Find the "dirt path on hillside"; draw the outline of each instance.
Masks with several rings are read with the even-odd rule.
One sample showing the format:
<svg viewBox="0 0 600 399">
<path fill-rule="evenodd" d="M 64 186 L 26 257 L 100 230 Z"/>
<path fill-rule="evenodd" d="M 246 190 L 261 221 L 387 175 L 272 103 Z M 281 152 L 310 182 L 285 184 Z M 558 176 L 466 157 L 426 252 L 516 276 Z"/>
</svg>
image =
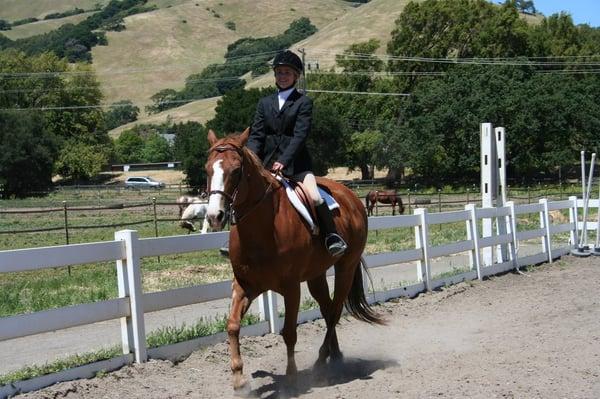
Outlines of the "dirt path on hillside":
<svg viewBox="0 0 600 399">
<path fill-rule="evenodd" d="M 600 259 L 566 257 L 556 263 L 537 267 L 526 275 L 508 274 L 480 282 L 464 283 L 436 292 L 386 303 L 376 308 L 390 321 L 387 327 L 375 327 L 350 319 L 343 319 L 338 329 L 340 344 L 345 356 L 344 363 L 316 375 L 311 368 L 324 334 L 324 326 L 321 320 L 298 327 L 297 361 L 299 373 L 295 388 L 285 378 L 285 346 L 280 336 L 249 337 L 241 340 L 246 375 L 251 377 L 251 397 L 270 398 L 399 398 L 600 398 Z M 167 361 L 151 361 L 145 364 L 129 366 L 100 378 L 58 384 L 44 390 L 20 396 L 24 398 L 232 398 L 227 345 L 222 343 L 194 353 L 184 361 L 175 365 Z"/>
</svg>

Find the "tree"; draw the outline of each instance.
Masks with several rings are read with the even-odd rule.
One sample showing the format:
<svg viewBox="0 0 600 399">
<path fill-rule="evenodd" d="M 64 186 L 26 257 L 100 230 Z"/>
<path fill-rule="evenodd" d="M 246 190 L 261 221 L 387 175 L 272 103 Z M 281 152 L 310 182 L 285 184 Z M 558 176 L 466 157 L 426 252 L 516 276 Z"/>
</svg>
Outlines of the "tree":
<svg viewBox="0 0 600 399">
<path fill-rule="evenodd" d="M 272 87 L 260 89 L 252 89 L 246 90 L 242 88 L 230 91 L 223 95 L 217 103 L 214 118 L 206 124 L 207 128 L 212 129 L 221 134 L 225 134 L 242 131 L 246 128 L 252 125 L 254 115 L 259 99 L 267 95 L 275 93 L 275 89 Z"/>
<path fill-rule="evenodd" d="M 314 175 L 323 175 L 327 174 L 329 168 L 343 163 L 346 156 L 345 146 L 347 141 L 348 132 L 348 128 L 343 119 L 334 106 L 330 105 L 326 102 L 316 100 L 313 109 L 313 120 L 310 134 L 307 141 L 307 146 L 311 155 Z"/>
<path fill-rule="evenodd" d="M 361 176 L 362 180 L 374 179 L 372 171 L 374 166 L 377 162 L 377 153 L 383 139 L 381 131 L 375 130 L 371 130 L 369 129 L 361 132 L 354 132 L 350 139 L 350 145 L 348 151 L 348 155 L 352 160 L 352 164 L 358 165 L 361 171 Z"/>
<path fill-rule="evenodd" d="M 174 125 L 171 131 L 175 134 L 174 151 L 174 155 L 176 159 L 182 162 L 182 168 L 186 176 L 186 181 L 188 185 L 198 188 L 206 188 L 206 177 L 205 164 L 207 160 L 209 145 L 207 138 L 207 128 L 196 122 L 189 122 Z"/>
<path fill-rule="evenodd" d="M 372 167 L 376 159 L 381 163 L 377 166 L 390 167 L 386 163 L 389 158 L 377 159 L 377 154 L 381 153 L 381 145 L 371 142 L 371 153 L 367 155 L 367 150 L 362 139 L 367 137 L 362 133 L 367 132 L 372 139 L 374 132 L 381 132 L 381 126 L 387 124 L 392 120 L 396 120 L 401 109 L 400 97 L 377 95 L 355 95 L 351 94 L 343 95 L 322 93 L 316 95 L 315 109 L 326 106 L 343 121 L 345 133 L 344 138 L 337 147 L 327 149 L 336 153 L 342 153 L 346 156 L 337 162 L 351 168 L 360 168 L 364 178 L 368 178 L 370 166 Z M 360 93 L 369 92 L 384 93 L 397 91 L 394 81 L 378 74 L 385 69 L 385 64 L 374 54 L 380 45 L 378 40 L 370 40 L 366 42 L 356 43 L 348 47 L 343 54 L 336 57 L 337 66 L 343 68 L 343 75 L 333 75 L 329 73 L 310 73 L 307 78 L 311 88 L 324 90 L 356 92 Z"/>
<path fill-rule="evenodd" d="M 151 99 L 154 103 L 153 105 L 146 106 L 146 111 L 151 114 L 158 113 L 170 108 L 174 107 L 174 103 L 178 98 L 178 92 L 173 89 L 163 89 L 157 93 L 152 96 Z M 182 103 L 178 105 L 184 105 Z"/>
<path fill-rule="evenodd" d="M 110 147 L 102 145 L 90 145 L 80 142 L 73 141 L 66 144 L 61 150 L 55 165 L 55 171 L 64 177 L 77 181 L 89 181 L 99 174 L 108 163 L 110 158 Z"/>
<path fill-rule="evenodd" d="M 412 2 L 407 5 L 397 21 L 387 48 L 388 55 L 399 57 L 421 57 L 443 59 L 482 57 L 489 58 L 524 56 L 528 55 L 527 36 L 527 24 L 519 16 L 514 4 L 510 1 L 498 6 L 484 0 L 426 0 L 422 2 Z M 389 63 L 389 69 L 394 72 L 422 72 L 445 71 L 453 66 L 448 63 L 428 63 L 415 61 L 395 60 Z M 400 87 L 410 91 L 420 78 L 412 77 L 398 78 Z"/>
<path fill-rule="evenodd" d="M 38 113 L 33 113 L 14 111 L 0 111 L 0 188 L 6 198 L 13 196 L 23 197 L 35 192 L 46 191 L 52 186 L 52 171 L 53 161 L 56 155 L 58 144 L 54 136 L 46 130 L 42 116 Z"/>
<path fill-rule="evenodd" d="M 525 13 L 529 13 L 534 14 L 536 13 L 536 9 L 534 5 L 534 1 L 530 0 L 515 0 L 515 5 L 518 10 Z"/>
<path fill-rule="evenodd" d="M 135 131 L 130 129 L 122 132 L 114 143 L 116 158 L 120 163 L 138 163 L 142 161 L 143 157 L 142 151 L 144 147 L 144 142 L 141 136 Z"/>
<path fill-rule="evenodd" d="M 108 145 L 110 142 L 105 129 L 102 110 L 93 106 L 99 104 L 101 97 L 98 83 L 89 66 L 71 65 L 50 53 L 30 57 L 21 52 L 13 50 L 0 51 L 0 72 L 8 77 L 0 80 L 0 109 L 4 109 L 2 133 L 3 160 L 0 173 L 6 192 L 10 195 L 26 196 L 29 191 L 39 191 L 51 187 L 53 165 L 62 149 L 68 143 L 83 143 L 89 145 Z M 27 74 L 26 77 L 13 78 L 14 73 Z M 76 72 L 71 75 L 64 72 Z"/>
<path fill-rule="evenodd" d="M 172 160 L 172 151 L 171 147 L 166 139 L 160 135 L 156 133 L 152 134 L 145 140 L 141 153 L 142 160 L 145 162 L 166 162 Z"/>
<path fill-rule="evenodd" d="M 136 106 L 134 106 L 131 100 L 123 100 L 111 104 L 110 110 L 106 113 L 105 117 L 106 123 L 106 129 L 111 130 L 117 127 L 133 121 L 137 120 L 139 113 L 139 108 Z"/>
<path fill-rule="evenodd" d="M 446 78 L 424 82 L 415 88 L 407 108 L 405 123 L 401 126 L 402 134 L 388 144 L 405 153 L 407 164 L 415 174 L 430 181 L 447 181 L 476 180 L 479 174 L 479 124 L 488 121 L 507 128 L 507 145 L 509 175 L 530 179 L 541 174 L 552 174 L 558 166 L 565 166 L 575 163 L 580 149 L 594 147 L 597 143 L 594 133 L 600 129 L 599 80 L 595 75 L 582 78 L 576 75 L 536 74 L 527 66 L 464 66 L 448 72 Z"/>
</svg>

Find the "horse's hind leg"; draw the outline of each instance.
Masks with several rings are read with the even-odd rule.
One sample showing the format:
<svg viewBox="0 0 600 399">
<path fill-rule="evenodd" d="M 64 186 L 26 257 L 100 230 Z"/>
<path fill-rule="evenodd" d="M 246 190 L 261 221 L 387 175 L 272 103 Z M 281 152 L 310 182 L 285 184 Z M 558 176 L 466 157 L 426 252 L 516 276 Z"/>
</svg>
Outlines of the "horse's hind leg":
<svg viewBox="0 0 600 399">
<path fill-rule="evenodd" d="M 314 366 L 320 366 L 324 364 L 329 356 L 337 357 L 341 356 L 341 352 L 340 352 L 335 329 L 335 324 L 331 325 L 332 309 L 332 301 L 329 294 L 329 289 L 325 274 L 307 282 L 308 287 L 311 294 L 319 304 L 322 315 L 326 322 L 327 330 L 323 343 L 319 350 L 319 356 Z"/>
<path fill-rule="evenodd" d="M 352 257 L 344 257 L 335 264 L 335 280 L 333 300 L 331 305 L 330 318 L 327 322 L 328 329 L 326 337 L 331 351 L 330 356 L 332 360 L 340 360 L 343 356 L 339 348 L 335 329 L 341 317 L 343 309 L 344 303 L 347 299 L 353 283 L 356 266 L 360 267 L 360 261 L 356 260 Z"/>
<path fill-rule="evenodd" d="M 229 319 L 227 325 L 227 331 L 229 339 L 229 345 L 231 360 L 231 368 L 233 375 L 233 386 L 235 390 L 239 390 L 245 386 L 247 382 L 243 375 L 243 363 L 240 352 L 239 335 L 241 324 L 241 320 L 251 304 L 252 299 L 238 282 L 234 278 L 232 285 L 232 300 Z"/>
<path fill-rule="evenodd" d="M 295 360 L 295 347 L 297 340 L 297 318 L 300 300 L 300 283 L 293 283 L 286 287 L 283 293 L 285 306 L 285 313 L 284 326 L 282 330 L 282 334 L 287 350 L 287 363 L 286 374 L 289 375 L 297 374 L 297 368 Z"/>
</svg>

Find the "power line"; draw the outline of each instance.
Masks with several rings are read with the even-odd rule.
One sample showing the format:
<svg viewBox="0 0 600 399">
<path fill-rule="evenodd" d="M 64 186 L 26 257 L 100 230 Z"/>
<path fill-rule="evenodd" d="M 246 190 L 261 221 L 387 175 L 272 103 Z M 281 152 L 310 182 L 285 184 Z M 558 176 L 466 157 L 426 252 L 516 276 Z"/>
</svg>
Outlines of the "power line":
<svg viewBox="0 0 600 399">
<path fill-rule="evenodd" d="M 364 95 L 368 95 L 391 96 L 396 96 L 407 97 L 412 94 L 406 93 L 395 93 L 373 92 L 366 92 L 352 91 L 330 90 L 318 90 L 310 89 L 306 92 L 322 93 L 341 94 Z"/>
<path fill-rule="evenodd" d="M 384 54 L 354 53 L 342 53 L 326 49 L 312 48 L 307 54 L 314 53 L 328 55 L 334 57 L 342 57 L 352 60 L 380 60 L 413 62 L 455 64 L 494 65 L 522 65 L 545 66 L 556 66 L 573 65 L 573 60 L 600 59 L 600 55 L 572 56 L 506 57 L 484 58 L 441 58 L 425 57 L 395 56 Z M 183 63 L 178 63 L 174 66 L 154 68 L 123 69 L 104 72 L 100 71 L 61 71 L 39 72 L 8 72 L 0 73 L 0 77 L 11 78 L 19 78 L 28 76 L 49 77 L 55 77 L 65 75 L 88 75 L 93 74 L 98 76 L 126 74 L 132 74 L 162 72 L 180 70 L 187 66 L 209 66 L 221 68 L 231 65 L 243 65 L 253 60 L 264 61 L 264 56 L 277 54 L 280 50 L 267 51 L 226 58 L 224 63 L 216 63 L 205 65 L 199 62 Z M 576 61 L 576 65 L 595 66 L 600 66 L 600 61 L 590 62 Z M 535 61 L 539 59 L 562 59 L 566 61 Z M 232 62 L 229 60 L 238 60 Z"/>
</svg>

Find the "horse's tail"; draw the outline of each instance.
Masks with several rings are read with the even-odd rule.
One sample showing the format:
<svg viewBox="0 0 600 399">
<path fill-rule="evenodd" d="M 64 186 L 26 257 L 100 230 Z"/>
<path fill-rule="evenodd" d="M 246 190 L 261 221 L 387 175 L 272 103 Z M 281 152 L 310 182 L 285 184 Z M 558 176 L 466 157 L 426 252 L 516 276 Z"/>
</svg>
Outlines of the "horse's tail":
<svg viewBox="0 0 600 399">
<path fill-rule="evenodd" d="M 386 321 L 377 313 L 372 308 L 369 304 L 365 296 L 363 281 L 362 268 L 364 268 L 370 280 L 371 280 L 370 274 L 365 266 L 365 260 L 361 257 L 360 263 L 355 270 L 354 276 L 351 288 L 346 301 L 345 306 L 349 313 L 359 320 L 376 324 L 385 325 Z"/>
</svg>

